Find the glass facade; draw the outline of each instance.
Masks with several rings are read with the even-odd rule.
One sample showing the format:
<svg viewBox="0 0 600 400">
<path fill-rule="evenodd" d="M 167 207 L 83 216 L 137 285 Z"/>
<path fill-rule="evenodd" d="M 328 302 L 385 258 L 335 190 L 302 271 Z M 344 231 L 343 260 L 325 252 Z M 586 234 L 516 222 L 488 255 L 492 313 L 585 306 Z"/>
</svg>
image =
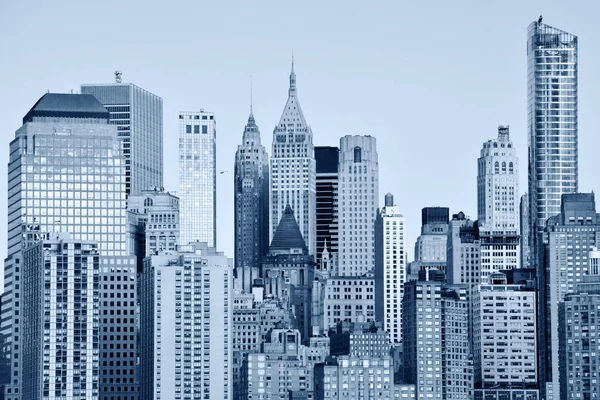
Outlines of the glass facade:
<svg viewBox="0 0 600 400">
<path fill-rule="evenodd" d="M 162 98 L 130 83 L 113 83 L 109 84 L 103 84 L 81 85 L 81 92 L 85 94 L 91 94 L 99 100 L 110 113 L 109 123 L 117 126 L 118 136 L 121 141 L 123 154 L 125 158 L 126 182 L 127 193 L 138 193 L 143 190 L 163 186 L 163 111 Z"/>
<path fill-rule="evenodd" d="M 577 36 L 539 22 L 533 22 L 528 29 L 527 55 L 528 59 L 528 124 L 529 166 L 529 220 L 531 225 L 530 248 L 538 241 L 537 235 L 542 232 L 549 217 L 560 213 L 561 194 L 577 192 L 578 184 L 578 119 L 577 110 L 578 92 L 577 73 L 578 65 Z"/>
<path fill-rule="evenodd" d="M 216 121 L 213 113 L 201 111 L 199 112 L 180 112 L 179 117 L 179 186 L 180 208 L 180 244 L 186 244 L 197 241 L 205 242 L 212 247 L 216 247 Z"/>
</svg>

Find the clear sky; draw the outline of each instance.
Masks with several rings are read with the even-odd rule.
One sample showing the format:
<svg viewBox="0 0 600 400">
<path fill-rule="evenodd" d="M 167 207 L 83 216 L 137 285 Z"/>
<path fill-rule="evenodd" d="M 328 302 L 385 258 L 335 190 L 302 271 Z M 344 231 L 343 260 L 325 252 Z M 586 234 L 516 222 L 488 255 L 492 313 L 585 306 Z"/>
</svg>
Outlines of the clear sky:
<svg viewBox="0 0 600 400">
<path fill-rule="evenodd" d="M 462 210 L 475 220 L 477 159 L 482 143 L 496 136 L 498 124 L 508 124 L 520 159 L 520 192 L 525 192 L 527 181 L 526 84 L 526 27 L 543 13 L 544 22 L 579 36 L 579 163 L 580 191 L 600 190 L 600 149 L 598 104 L 600 100 L 600 17 L 598 1 L 337 1 L 113 1 L 94 2 L 73 0 L 40 1 L 0 0 L 0 130 L 2 137 L 0 165 L 0 257 L 6 257 L 6 209 L 8 146 L 28 109 L 46 92 L 77 92 L 81 83 L 112 82 L 115 69 L 123 70 L 123 82 L 132 82 L 164 98 L 165 189 L 177 191 L 178 111 L 203 109 L 214 112 L 217 120 L 217 168 L 228 172 L 218 175 L 218 248 L 233 257 L 233 158 L 249 113 L 250 79 L 253 75 L 254 112 L 266 149 L 271 152 L 272 133 L 286 102 L 292 50 L 294 54 L 299 98 L 307 121 L 312 127 L 315 145 L 339 145 L 339 137 L 348 134 L 368 134 L 377 137 L 380 174 L 380 205 L 386 192 L 391 192 L 407 220 L 407 250 L 412 261 L 414 242 L 420 230 L 420 209 L 425 206 L 449 206 L 452 214 Z"/>
</svg>

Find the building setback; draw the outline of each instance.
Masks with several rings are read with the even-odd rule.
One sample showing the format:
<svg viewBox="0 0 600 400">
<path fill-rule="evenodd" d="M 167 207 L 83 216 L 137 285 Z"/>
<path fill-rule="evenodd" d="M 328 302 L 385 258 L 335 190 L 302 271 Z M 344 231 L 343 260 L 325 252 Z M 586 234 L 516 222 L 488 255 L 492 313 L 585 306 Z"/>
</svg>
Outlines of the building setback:
<svg viewBox="0 0 600 400">
<path fill-rule="evenodd" d="M 290 77 L 290 84 L 287 101 L 279 122 L 274 129 L 270 173 L 270 211 L 271 239 L 272 239 L 287 206 L 292 207 L 297 222 L 309 252 L 314 258 L 316 254 L 316 165 L 314 155 L 313 136 L 312 131 L 305 119 L 297 97 L 296 78 L 293 62 Z"/>
<path fill-rule="evenodd" d="M 180 212 L 181 221 L 180 228 L 180 244 L 184 245 L 196 241 L 208 243 L 212 248 L 216 247 L 216 121 L 213 113 L 202 111 L 197 112 L 179 112 L 179 182 Z"/>
<path fill-rule="evenodd" d="M 122 144 L 122 150 L 125 161 L 126 176 L 125 180 L 127 195 L 131 193 L 135 194 L 153 187 L 163 187 L 163 107 L 162 98 L 147 91 L 133 84 L 120 82 L 120 75 L 116 76 L 118 82 L 106 84 L 87 84 L 81 85 L 81 93 L 93 95 L 102 103 L 109 112 L 109 124 L 117 126 L 119 140 Z"/>
<path fill-rule="evenodd" d="M 238 147 L 235 158 L 234 173 L 235 230 L 234 234 L 235 246 L 235 265 L 236 283 L 241 290 L 251 293 L 254 279 L 260 278 L 260 262 L 267 252 L 269 243 L 269 165 L 268 156 L 265 149 L 261 144 L 260 133 L 251 110 L 250 115 L 242 136 L 242 143 Z"/>
<path fill-rule="evenodd" d="M 337 265 L 338 243 L 338 188 L 339 184 L 338 179 L 339 147 L 315 146 L 316 174 L 316 194 L 317 246 L 316 261 L 322 260 L 322 255 L 326 247 L 330 257 L 334 258 Z"/>
</svg>

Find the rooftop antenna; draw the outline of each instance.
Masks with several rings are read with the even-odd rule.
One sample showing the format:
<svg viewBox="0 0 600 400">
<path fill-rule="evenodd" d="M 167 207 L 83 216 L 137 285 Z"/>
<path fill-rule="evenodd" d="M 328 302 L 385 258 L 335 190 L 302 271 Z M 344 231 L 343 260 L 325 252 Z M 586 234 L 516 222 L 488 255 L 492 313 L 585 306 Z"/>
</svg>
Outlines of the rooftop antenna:
<svg viewBox="0 0 600 400">
<path fill-rule="evenodd" d="M 250 111 L 252 115 L 253 113 L 253 88 L 252 75 L 250 75 Z"/>
<path fill-rule="evenodd" d="M 115 82 L 117 83 L 121 83 L 122 81 L 122 72 L 120 70 L 116 70 L 114 73 L 115 78 Z"/>
<path fill-rule="evenodd" d="M 541 14 L 538 19 L 538 24 L 541 24 L 543 19 L 543 17 Z"/>
</svg>

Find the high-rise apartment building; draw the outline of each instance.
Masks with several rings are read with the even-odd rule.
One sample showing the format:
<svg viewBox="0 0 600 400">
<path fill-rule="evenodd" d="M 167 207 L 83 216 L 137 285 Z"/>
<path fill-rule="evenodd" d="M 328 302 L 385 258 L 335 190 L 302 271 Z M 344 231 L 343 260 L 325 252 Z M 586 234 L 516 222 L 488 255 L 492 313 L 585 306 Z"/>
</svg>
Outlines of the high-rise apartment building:
<svg viewBox="0 0 600 400">
<path fill-rule="evenodd" d="M 404 238 L 405 220 L 395 204 L 392 194 L 388 193 L 385 197 L 385 205 L 378 214 L 375 226 L 375 257 L 376 261 L 375 278 L 375 310 L 377 320 L 382 321 L 384 330 L 389 334 L 392 343 L 399 345 L 402 341 L 402 300 L 404 293 L 404 284 L 406 280 L 406 259 Z"/>
<path fill-rule="evenodd" d="M 338 245 L 338 181 L 339 147 L 315 146 L 316 174 L 316 221 L 317 236 L 316 234 L 317 248 L 316 259 L 318 263 L 322 258 L 322 254 L 326 246 L 330 257 L 334 258 L 334 262 L 337 263 Z"/>
<path fill-rule="evenodd" d="M 141 271 L 142 264 L 145 257 L 164 251 L 175 251 L 179 240 L 179 198 L 168 192 L 155 188 L 150 190 L 144 190 L 137 194 L 130 194 L 127 200 L 128 234 L 128 249 L 130 254 L 138 256 L 138 270 Z"/>
<path fill-rule="evenodd" d="M 490 394 L 497 391 L 506 392 L 514 391 L 519 392 L 526 390 L 529 394 L 537 396 L 537 341 L 536 294 L 533 281 L 527 283 L 509 284 L 506 275 L 501 273 L 493 273 L 490 277 L 489 283 L 478 286 L 473 298 L 473 344 L 475 389 L 481 399 L 489 398 Z"/>
<path fill-rule="evenodd" d="M 5 346 L 10 353 L 11 365 L 10 382 L 4 382 L 5 399 L 20 399 L 20 372 L 23 366 L 20 355 L 22 337 L 20 311 L 23 306 L 21 292 L 21 249 L 28 243 L 46 238 L 50 232 L 61 231 L 69 232 L 75 241 L 96 241 L 101 255 L 107 257 L 126 255 L 125 164 L 117 134 L 116 127 L 108 124 L 109 112 L 91 95 L 48 93 L 41 97 L 23 119 L 23 126 L 16 131 L 15 138 L 10 145 L 10 156 L 8 170 L 8 256 L 5 262 L 5 290 L 2 299 L 2 333 L 6 341 Z"/>
<path fill-rule="evenodd" d="M 378 191 L 379 187 L 378 158 L 376 147 L 376 139 L 370 136 L 348 135 L 340 138 L 339 179 L 339 234 L 340 238 L 339 251 L 339 266 L 338 270 L 340 276 L 361 276 L 369 272 L 374 272 L 375 266 L 375 221 L 378 209 Z"/>
<path fill-rule="evenodd" d="M 99 362 L 99 284 L 97 277 L 99 270 L 99 253 L 97 243 L 89 241 L 77 241 L 70 239 L 68 234 L 59 233 L 40 241 L 23 250 L 21 298 L 26 299 L 22 308 L 22 348 L 20 360 L 23 364 L 21 399 L 54 399 L 58 398 L 87 399 L 98 398 Z"/>
<path fill-rule="evenodd" d="M 574 292 L 567 294 L 563 302 L 559 304 L 560 393 L 561 398 L 593 399 L 599 397 L 600 385 L 600 354 L 597 350 L 598 341 L 597 335 L 600 313 L 600 274 L 598 268 L 600 264 L 600 253 L 595 247 L 589 254 L 589 275 L 582 277 L 582 282 L 578 283 Z"/>
<path fill-rule="evenodd" d="M 270 187 L 271 239 L 277 228 L 287 206 L 291 206 L 310 254 L 314 257 L 316 253 L 316 165 L 314 156 L 313 137 L 312 131 L 305 119 L 297 96 L 296 77 L 292 62 L 292 70 L 290 76 L 290 84 L 287 101 L 278 125 L 274 128 L 270 172 L 271 183 Z"/>
<path fill-rule="evenodd" d="M 466 287 L 461 285 L 448 285 L 432 281 L 412 281 L 406 283 L 403 304 L 403 361 L 404 377 L 407 382 L 415 385 L 416 398 L 432 398 L 471 399 L 473 392 L 473 370 L 470 343 L 468 335 L 468 303 Z"/>
<path fill-rule="evenodd" d="M 509 126 L 498 126 L 498 139 L 485 141 L 478 162 L 478 225 L 481 250 L 481 282 L 486 283 L 489 275 L 500 270 L 507 270 L 520 267 L 520 207 L 518 183 L 518 158 L 509 135 Z"/>
<path fill-rule="evenodd" d="M 179 190 L 178 194 L 180 199 L 180 244 L 184 245 L 196 241 L 208 243 L 212 248 L 216 247 L 216 121 L 213 113 L 202 111 L 197 112 L 180 112 L 179 117 Z"/>
<path fill-rule="evenodd" d="M 560 213 L 562 194 L 577 192 L 578 188 L 578 45 L 577 36 L 545 24 L 540 20 L 530 24 L 528 28 L 527 52 L 528 64 L 528 136 L 529 158 L 529 202 L 530 244 L 531 252 L 537 246 L 539 234 L 543 232 L 547 219 Z M 531 261 L 536 263 L 537 259 L 532 256 Z"/>
<path fill-rule="evenodd" d="M 515 149 L 511 140 L 508 126 L 498 126 L 498 139 L 488 141 L 484 143 L 478 161 L 477 189 L 478 197 L 478 221 L 480 229 L 495 232 L 519 232 L 519 200 L 518 177 L 518 159 Z"/>
<path fill-rule="evenodd" d="M 194 243 L 179 247 L 179 252 L 167 252 L 146 258 L 140 282 L 140 326 L 141 332 L 140 373 L 141 399 L 232 399 L 232 316 L 233 266 L 226 256 L 203 243 Z"/>
<path fill-rule="evenodd" d="M 269 238 L 269 171 L 268 156 L 265 149 L 261 144 L 260 133 L 251 110 L 249 118 L 242 137 L 242 144 L 238 146 L 235 158 L 234 196 L 235 206 L 235 228 L 234 232 L 235 248 L 235 263 L 236 285 L 248 293 L 252 291 L 253 280 L 260 277 L 260 260 L 268 252 Z"/>
<path fill-rule="evenodd" d="M 539 304 L 538 315 L 540 316 L 539 345 L 546 352 L 540 352 L 539 371 L 541 391 L 541 398 L 558 400 L 560 396 L 560 358 L 562 354 L 559 343 L 559 304 L 564 301 L 567 294 L 575 292 L 578 285 L 589 272 L 589 252 L 595 248 L 600 247 L 600 215 L 596 211 L 594 193 L 573 193 L 571 194 L 562 194 L 561 213 L 548 219 L 543 238 L 546 248 L 540 248 L 538 256 L 539 261 L 538 278 Z"/>
<path fill-rule="evenodd" d="M 143 89 L 133 84 L 120 82 L 120 74 L 116 74 L 117 82 L 105 84 L 87 84 L 81 85 L 81 93 L 90 94 L 97 98 L 109 112 L 109 124 L 117 126 L 118 136 L 122 144 L 122 153 L 125 159 L 125 165 L 126 175 L 125 180 L 127 195 L 155 187 L 163 187 L 163 109 L 162 98 Z"/>
</svg>

